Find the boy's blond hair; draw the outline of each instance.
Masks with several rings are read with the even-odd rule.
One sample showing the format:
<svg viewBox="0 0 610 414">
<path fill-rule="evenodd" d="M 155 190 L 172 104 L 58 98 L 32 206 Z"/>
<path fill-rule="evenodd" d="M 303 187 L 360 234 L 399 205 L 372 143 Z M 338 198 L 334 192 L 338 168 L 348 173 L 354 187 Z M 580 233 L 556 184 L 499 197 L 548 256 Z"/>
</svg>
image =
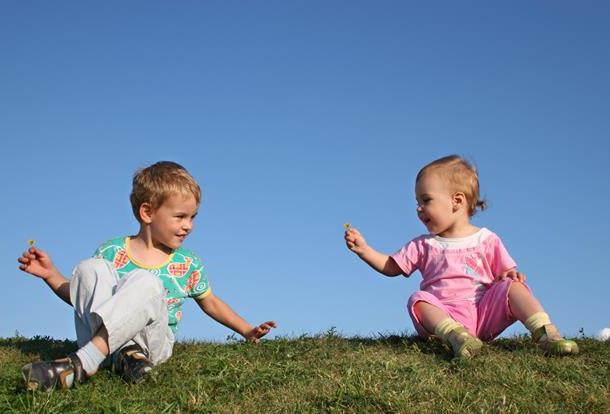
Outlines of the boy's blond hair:
<svg viewBox="0 0 610 414">
<path fill-rule="evenodd" d="M 450 187 L 453 192 L 461 192 L 465 194 L 468 205 L 468 213 L 471 218 L 475 214 L 477 209 L 486 210 L 486 201 L 480 199 L 478 174 L 476 168 L 462 157 L 457 155 L 450 155 L 431 162 L 422 168 L 417 175 L 416 182 L 425 174 L 433 172 L 439 174 L 443 179 L 447 181 Z"/>
<path fill-rule="evenodd" d="M 144 168 L 140 169 L 134 174 L 131 194 L 130 199 L 133 213 L 139 222 L 141 221 L 140 214 L 140 206 L 144 203 L 149 203 L 154 211 L 160 207 L 166 199 L 174 195 L 194 196 L 198 206 L 201 200 L 201 189 L 195 180 L 186 169 L 179 164 L 171 161 L 161 161 Z"/>
</svg>

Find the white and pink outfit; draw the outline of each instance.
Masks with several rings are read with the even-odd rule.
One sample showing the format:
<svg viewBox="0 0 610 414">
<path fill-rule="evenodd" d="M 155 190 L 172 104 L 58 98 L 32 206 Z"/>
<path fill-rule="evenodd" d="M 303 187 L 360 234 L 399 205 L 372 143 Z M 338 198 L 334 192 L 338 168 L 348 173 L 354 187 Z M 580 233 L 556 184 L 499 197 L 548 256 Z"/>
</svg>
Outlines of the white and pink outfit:
<svg viewBox="0 0 610 414">
<path fill-rule="evenodd" d="M 491 340 L 516 321 L 509 306 L 508 293 L 512 280 L 497 281 L 497 277 L 507 270 L 517 266 L 496 234 L 485 228 L 481 228 L 473 235 L 462 238 L 447 238 L 431 235 L 423 235 L 412 240 L 392 256 L 404 275 L 408 277 L 415 271 L 419 270 L 423 278 L 420 289 L 409 298 L 408 309 L 417 332 L 424 337 L 431 335 L 420 323 L 413 310 L 415 303 L 423 301 L 439 308 L 452 318 L 463 325 L 472 334 L 483 340 Z"/>
</svg>

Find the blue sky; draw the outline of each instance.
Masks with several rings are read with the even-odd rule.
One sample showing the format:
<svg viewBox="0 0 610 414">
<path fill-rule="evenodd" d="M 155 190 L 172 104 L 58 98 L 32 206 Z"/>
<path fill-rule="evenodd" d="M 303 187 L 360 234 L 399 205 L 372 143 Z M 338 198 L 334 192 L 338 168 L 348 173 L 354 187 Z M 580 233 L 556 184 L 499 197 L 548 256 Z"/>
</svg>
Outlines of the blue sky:
<svg viewBox="0 0 610 414">
<path fill-rule="evenodd" d="M 194 232 L 184 245 L 202 256 L 215 292 L 252 323 L 277 319 L 276 335 L 289 336 L 326 331 L 332 327 L 346 335 L 415 332 L 404 308 L 408 296 L 419 287 L 420 276 L 385 278 L 371 270 L 344 247 L 342 224 L 349 221 L 363 232 L 371 245 L 390 254 L 425 230 L 415 216 L 414 177 L 421 166 L 441 156 L 458 152 L 477 163 L 483 193 L 490 205 L 474 222 L 499 234 L 553 320 L 567 335 L 593 334 L 610 325 L 610 275 L 607 267 L 610 139 L 610 7 L 604 2 L 408 2 L 404 1 L 118 2 L 10 2 L 0 4 L 0 178 L 3 189 L 0 260 L 4 296 L 0 304 L 0 338 L 16 334 L 74 338 L 71 310 L 40 281 L 19 271 L 16 260 L 32 237 L 50 254 L 64 275 L 106 239 L 138 232 L 128 200 L 133 170 L 159 160 L 174 160 L 186 166 L 202 185 L 204 198 Z M 194 303 L 187 303 L 179 339 L 224 340 L 230 332 L 204 315 Z M 519 323 L 506 334 L 525 332 Z"/>
</svg>

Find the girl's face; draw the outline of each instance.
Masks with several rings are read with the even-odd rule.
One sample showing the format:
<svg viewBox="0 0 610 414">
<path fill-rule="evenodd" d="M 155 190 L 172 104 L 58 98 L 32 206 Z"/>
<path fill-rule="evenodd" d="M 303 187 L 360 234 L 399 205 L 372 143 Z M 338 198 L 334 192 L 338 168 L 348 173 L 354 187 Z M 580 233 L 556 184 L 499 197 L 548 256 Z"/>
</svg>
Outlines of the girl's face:
<svg viewBox="0 0 610 414">
<path fill-rule="evenodd" d="M 457 218 L 453 195 L 449 187 L 439 175 L 433 172 L 429 172 L 422 175 L 416 183 L 416 199 L 418 204 L 417 211 L 418 216 L 430 233 L 442 236 L 452 230 L 456 223 Z"/>
<path fill-rule="evenodd" d="M 177 194 L 171 196 L 157 209 L 151 214 L 150 226 L 153 242 L 161 245 L 173 250 L 181 246 L 188 234 L 192 231 L 195 217 L 198 211 L 198 205 L 193 195 L 186 195 Z"/>
</svg>

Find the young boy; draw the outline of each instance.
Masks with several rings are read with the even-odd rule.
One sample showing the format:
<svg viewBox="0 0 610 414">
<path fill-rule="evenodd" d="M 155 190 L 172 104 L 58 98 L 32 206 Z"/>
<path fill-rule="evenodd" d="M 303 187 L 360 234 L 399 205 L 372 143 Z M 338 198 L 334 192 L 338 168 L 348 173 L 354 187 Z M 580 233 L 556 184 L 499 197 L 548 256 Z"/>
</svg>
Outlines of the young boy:
<svg viewBox="0 0 610 414">
<path fill-rule="evenodd" d="M 66 389 L 91 377 L 105 361 L 129 383 L 141 383 L 153 367 L 167 360 L 172 354 L 175 333 L 182 315 L 182 304 L 187 297 L 194 298 L 203 311 L 217 321 L 245 337 L 249 342 L 256 342 L 277 325 L 271 320 L 254 328 L 219 298 L 213 294 L 199 258 L 181 245 L 192 230 L 201 199 L 200 187 L 186 169 L 174 162 L 162 161 L 140 170 L 134 175 L 132 192 L 130 198 L 134 215 L 141 226 L 137 235 L 110 240 L 98 248 L 93 258 L 83 261 L 76 267 L 70 281 L 61 275 L 45 252 L 35 247 L 28 249 L 19 259 L 20 269 L 44 280 L 58 297 L 74 307 L 78 350 L 63 359 L 31 363 L 23 367 L 22 374 L 28 389 L 49 391 L 54 388 Z"/>
</svg>

